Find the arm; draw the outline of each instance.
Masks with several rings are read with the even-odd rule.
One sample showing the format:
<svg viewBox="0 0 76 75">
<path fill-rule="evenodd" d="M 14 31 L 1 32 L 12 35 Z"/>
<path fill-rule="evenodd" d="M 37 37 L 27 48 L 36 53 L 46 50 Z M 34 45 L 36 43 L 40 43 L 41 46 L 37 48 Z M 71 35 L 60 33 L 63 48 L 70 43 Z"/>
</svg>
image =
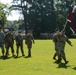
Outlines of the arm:
<svg viewBox="0 0 76 75">
<path fill-rule="evenodd" d="M 66 42 L 71 46 L 73 46 L 71 42 L 68 38 L 67 36 L 66 38 Z"/>
<path fill-rule="evenodd" d="M 33 43 L 35 43 L 33 35 L 32 34 L 32 39 Z"/>
</svg>

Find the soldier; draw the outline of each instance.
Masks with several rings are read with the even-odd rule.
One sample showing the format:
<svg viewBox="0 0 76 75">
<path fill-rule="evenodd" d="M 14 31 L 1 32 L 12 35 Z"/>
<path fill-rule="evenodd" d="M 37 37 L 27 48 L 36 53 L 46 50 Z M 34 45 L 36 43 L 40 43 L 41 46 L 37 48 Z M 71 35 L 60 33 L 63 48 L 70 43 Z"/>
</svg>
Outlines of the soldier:
<svg viewBox="0 0 76 75">
<path fill-rule="evenodd" d="M 70 45 L 72 46 L 72 43 L 71 42 L 65 34 L 65 33 L 64 29 L 63 31 L 61 31 L 58 42 L 58 49 L 60 53 L 59 55 L 60 55 L 61 57 L 65 62 L 66 65 L 69 61 L 66 60 L 65 52 L 64 51 L 66 42 Z M 60 59 L 60 61 L 61 61 L 61 60 Z"/>
<path fill-rule="evenodd" d="M 28 50 L 28 57 L 31 57 L 31 54 L 32 42 L 34 43 L 34 39 L 32 33 L 32 31 L 29 31 L 27 35 L 26 34 L 25 42 L 27 46 Z"/>
<path fill-rule="evenodd" d="M 58 47 L 58 38 L 60 31 L 59 33 L 59 29 L 56 29 L 54 35 L 53 36 L 53 40 L 55 47 L 55 51 L 56 51 L 53 57 L 54 60 L 56 60 L 56 56 L 58 56 L 58 60 L 60 60 L 59 52 Z"/>
<path fill-rule="evenodd" d="M 4 57 L 4 33 L 2 32 L 2 28 L 0 26 L 0 46 L 2 50 L 2 57 Z"/>
<path fill-rule="evenodd" d="M 19 31 L 17 36 L 16 37 L 16 43 L 17 49 L 16 54 L 17 52 L 17 56 L 18 58 L 19 50 L 19 46 L 21 49 L 22 56 L 26 56 L 24 55 L 23 46 L 23 37 L 21 35 L 21 31 Z"/>
<path fill-rule="evenodd" d="M 14 31 L 10 28 L 8 32 L 9 33 L 6 33 L 5 37 L 5 41 L 6 53 L 6 57 L 8 57 L 8 51 L 11 46 L 12 53 L 13 58 L 15 56 L 14 53 L 14 47 L 13 49 L 14 41 L 14 37 L 12 32 Z"/>
</svg>

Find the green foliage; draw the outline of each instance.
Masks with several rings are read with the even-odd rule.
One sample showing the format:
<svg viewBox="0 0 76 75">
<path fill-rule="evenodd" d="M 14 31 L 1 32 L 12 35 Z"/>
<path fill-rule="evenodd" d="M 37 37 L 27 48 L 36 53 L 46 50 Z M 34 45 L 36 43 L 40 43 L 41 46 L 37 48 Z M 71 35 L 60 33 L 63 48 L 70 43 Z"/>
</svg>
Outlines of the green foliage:
<svg viewBox="0 0 76 75">
<path fill-rule="evenodd" d="M 9 59 L 3 60 L 4 59 L 0 59 L 0 71 L 1 75 L 11 75 L 9 74 L 14 75 L 76 75 L 76 59 L 75 61 L 76 57 L 76 51 L 75 53 L 76 49 L 76 41 L 75 41 L 76 39 L 69 39 L 72 41 L 73 45 L 73 47 L 72 47 L 67 44 L 66 45 L 65 51 L 67 59 L 68 61 L 69 59 L 69 63 L 66 65 L 64 65 L 64 61 L 61 61 L 63 62 L 59 64 L 55 63 L 55 62 L 52 57 L 53 57 L 53 55 L 55 52 L 54 48 L 54 44 L 53 44 L 52 40 L 35 40 L 35 44 L 33 44 L 32 51 L 32 57 L 30 58 L 21 57 L 21 51 L 19 51 L 19 58 L 16 59 L 11 57 L 12 53 L 11 55 L 11 50 L 9 50 Z M 25 55 L 27 56 L 28 51 L 27 50 L 27 46 L 25 45 L 25 41 L 24 43 L 24 47 Z M 14 49 L 16 53 L 16 44 L 14 44 L 14 48 L 15 47 Z M 1 51 L 0 54 L 1 56 Z"/>
<path fill-rule="evenodd" d="M 7 20 L 6 15 L 4 11 L 5 6 L 3 5 L 5 4 L 0 3 L 0 26 L 4 27 L 5 23 L 6 25 Z"/>
<path fill-rule="evenodd" d="M 34 32 L 35 37 L 38 38 L 39 38 L 40 33 L 46 33 L 44 32 L 53 33 L 54 31 L 57 27 L 61 30 L 62 30 L 67 18 L 68 12 L 69 14 L 70 5 L 72 4 L 73 0 L 22 0 L 24 1 L 20 0 L 14 0 L 13 4 L 14 3 L 12 7 L 15 8 L 16 11 L 17 9 L 21 11 L 22 11 L 23 16 L 24 20 L 24 25 L 25 23 L 24 27 L 25 26 L 24 28 L 27 30 L 32 29 Z"/>
</svg>

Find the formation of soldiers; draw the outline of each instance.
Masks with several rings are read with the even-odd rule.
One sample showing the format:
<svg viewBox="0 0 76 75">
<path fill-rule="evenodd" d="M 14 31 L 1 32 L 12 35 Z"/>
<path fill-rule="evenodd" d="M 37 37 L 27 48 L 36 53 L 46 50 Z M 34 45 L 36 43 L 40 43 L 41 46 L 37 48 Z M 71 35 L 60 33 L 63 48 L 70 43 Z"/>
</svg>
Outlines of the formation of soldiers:
<svg viewBox="0 0 76 75">
<path fill-rule="evenodd" d="M 71 42 L 65 34 L 65 30 L 64 29 L 60 32 L 58 28 L 53 36 L 53 41 L 55 45 L 55 53 L 53 57 L 54 60 L 56 60 L 56 56 L 58 56 L 58 58 L 57 62 L 59 62 L 60 63 L 63 58 L 64 61 L 66 65 L 69 61 L 66 60 L 65 50 L 64 52 L 66 42 L 70 45 L 72 46 L 72 43 Z"/>
<path fill-rule="evenodd" d="M 2 33 L 2 29 L 0 26 L 0 46 L 2 50 L 2 57 L 4 57 L 8 58 L 9 52 L 9 48 L 11 48 L 11 52 L 13 57 L 15 56 L 18 57 L 19 55 L 19 47 L 20 49 L 23 57 L 24 56 L 25 56 L 23 48 L 23 38 L 21 34 L 21 31 L 19 31 L 17 36 L 15 37 L 17 50 L 16 51 L 16 55 L 14 55 L 15 51 L 14 53 L 14 37 L 12 32 L 14 31 L 11 29 L 10 28 L 7 34 L 6 32 L 5 36 L 3 32 Z M 63 58 L 64 61 L 66 65 L 69 61 L 66 60 L 66 56 L 64 51 L 66 42 L 70 45 L 72 46 L 72 43 L 71 42 L 65 34 L 65 31 L 63 30 L 60 32 L 58 28 L 53 36 L 53 41 L 55 45 L 55 53 L 53 57 L 54 60 L 56 60 L 56 56 L 58 56 L 58 58 L 57 62 L 59 62 L 60 63 Z M 29 31 L 25 38 L 25 44 L 27 45 L 28 51 L 28 56 L 26 57 L 31 57 L 31 53 L 32 43 L 36 43 L 34 42 L 34 38 L 33 35 L 31 31 Z M 5 52 L 4 47 L 5 45 L 6 50 Z"/>
<path fill-rule="evenodd" d="M 19 46 L 22 54 L 22 56 L 25 56 L 25 54 L 24 54 L 24 50 L 23 50 L 23 36 L 21 35 L 21 31 L 18 32 L 18 35 L 14 38 L 14 34 L 13 34 L 13 31 L 11 27 L 9 30 L 5 35 L 1 27 L 0 27 L 0 46 L 2 50 L 2 58 L 8 58 L 8 55 L 9 55 L 9 48 L 11 48 L 12 57 L 18 57 L 19 56 Z M 32 43 L 34 43 L 34 39 L 31 31 L 28 32 L 28 34 L 26 35 L 26 37 L 25 37 L 25 43 L 26 43 L 28 50 L 28 56 L 27 57 L 31 57 L 31 48 L 32 48 Z M 17 47 L 17 50 L 16 50 L 16 55 L 14 54 L 15 53 L 15 50 L 14 50 L 14 39 L 16 40 L 16 47 Z M 5 49 L 4 49 L 4 46 L 5 46 Z M 5 50 L 6 49 L 6 50 Z"/>
</svg>

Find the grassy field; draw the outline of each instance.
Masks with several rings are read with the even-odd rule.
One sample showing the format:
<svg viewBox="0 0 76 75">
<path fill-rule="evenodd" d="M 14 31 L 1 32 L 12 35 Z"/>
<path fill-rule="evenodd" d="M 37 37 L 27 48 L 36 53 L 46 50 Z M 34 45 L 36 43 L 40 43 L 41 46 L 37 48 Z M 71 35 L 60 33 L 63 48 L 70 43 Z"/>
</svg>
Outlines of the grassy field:
<svg viewBox="0 0 76 75">
<path fill-rule="evenodd" d="M 76 39 L 69 39 L 72 41 L 73 45 L 73 47 L 72 47 L 67 44 L 66 45 L 65 51 L 67 59 L 68 61 L 69 59 L 69 63 L 66 65 L 64 65 L 64 61 L 61 61 L 63 62 L 59 64 L 55 63 L 55 62 L 52 58 L 55 52 L 54 48 L 54 44 L 53 44 L 52 40 L 35 40 L 35 44 L 33 44 L 32 53 L 32 57 L 30 58 L 26 58 L 21 56 L 21 52 L 20 51 L 19 58 L 15 58 L 11 57 L 11 50 L 10 52 L 10 56 L 9 56 L 10 58 L 5 60 L 1 59 L 0 60 L 0 75 L 76 75 L 76 48 L 75 50 L 76 46 Z M 27 57 L 27 48 L 25 44 L 24 43 L 24 48 L 25 54 Z M 16 50 L 15 44 L 14 46 L 15 50 Z M 1 55 L 1 49 L 0 51 L 0 57 Z"/>
</svg>

